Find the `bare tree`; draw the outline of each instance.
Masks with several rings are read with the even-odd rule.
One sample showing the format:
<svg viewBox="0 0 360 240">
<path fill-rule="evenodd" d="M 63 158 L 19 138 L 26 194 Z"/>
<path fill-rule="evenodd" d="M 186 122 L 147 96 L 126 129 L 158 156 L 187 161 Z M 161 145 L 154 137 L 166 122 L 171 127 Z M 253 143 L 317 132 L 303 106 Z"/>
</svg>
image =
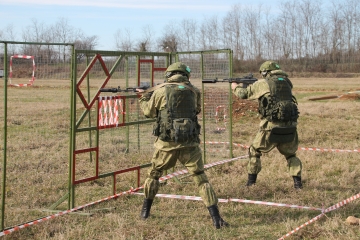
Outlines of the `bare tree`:
<svg viewBox="0 0 360 240">
<path fill-rule="evenodd" d="M 151 51 L 152 47 L 152 37 L 154 34 L 154 32 L 148 24 L 147 26 L 143 27 L 142 32 L 143 32 L 143 36 L 142 37 L 138 43 L 137 46 L 137 50 L 143 52 Z"/>
<path fill-rule="evenodd" d="M 12 24 L 8 24 L 2 31 L 0 28 L 0 39 L 11 41 L 17 41 L 17 35 L 15 31 L 14 25 Z M 16 54 L 17 48 L 17 46 L 12 44 L 9 44 L 8 47 L 8 53 L 9 55 L 13 55 Z"/>
<path fill-rule="evenodd" d="M 123 31 L 122 32 L 119 28 L 115 33 L 114 38 L 115 36 L 116 48 L 117 50 L 126 51 L 132 51 L 134 47 L 133 44 L 133 42 L 131 30 L 127 29 L 126 29 Z"/>
<path fill-rule="evenodd" d="M 296 57 L 296 51 L 295 53 L 296 45 L 296 39 L 297 41 L 296 32 L 298 22 L 297 17 L 297 10 L 296 1 L 291 2 L 283 2 L 280 6 L 281 12 L 278 17 L 274 22 L 278 23 L 277 28 L 279 32 L 279 41 L 277 44 L 277 46 L 281 52 L 280 55 L 286 59 L 288 59 L 291 57 Z M 274 25 L 272 28 L 273 29 Z"/>
<path fill-rule="evenodd" d="M 222 41 L 224 48 L 226 48 L 233 49 L 234 53 L 234 58 L 239 60 L 243 60 L 244 58 L 244 49 L 245 47 L 242 40 L 242 34 L 243 30 L 242 19 L 241 6 L 239 5 L 234 5 L 230 11 L 224 18 L 222 22 L 222 28 L 220 29 L 222 37 Z"/>
<path fill-rule="evenodd" d="M 214 16 L 209 18 L 205 18 L 200 27 L 199 37 L 200 47 L 201 50 L 206 50 L 215 49 L 219 48 L 219 28 L 218 17 Z"/>
<path fill-rule="evenodd" d="M 61 18 L 55 23 L 54 28 L 54 38 L 60 43 L 71 43 L 75 42 L 76 38 L 76 33 L 79 33 L 79 31 L 76 31 L 73 27 L 69 25 L 68 20 L 64 18 Z M 64 63 L 67 59 L 67 57 L 66 46 L 59 46 L 59 53 L 60 51 L 59 57 L 59 61 L 61 56 Z"/>
<path fill-rule="evenodd" d="M 164 32 L 163 36 L 158 39 L 158 45 L 161 50 L 167 52 L 177 52 L 178 50 L 178 46 L 180 37 L 178 36 L 177 31 L 175 27 L 177 27 L 172 23 L 171 23 L 164 27 Z"/>
<path fill-rule="evenodd" d="M 197 24 L 195 20 L 191 19 L 185 19 L 181 21 L 179 27 L 179 33 L 180 31 L 182 37 L 180 39 L 180 45 L 179 47 L 181 51 L 190 51 L 196 49 L 197 29 Z"/>
<path fill-rule="evenodd" d="M 347 61 L 350 62 L 355 52 L 355 50 L 356 42 L 359 36 L 358 37 L 359 29 L 358 31 L 359 25 L 358 21 L 360 13 L 359 12 L 360 5 L 359 1 L 353 0 L 346 0 L 343 8 L 342 9 L 342 17 L 344 20 L 344 34 L 346 38 L 346 49 L 343 49 L 346 51 Z"/>
<path fill-rule="evenodd" d="M 79 39 L 76 40 L 74 44 L 76 49 L 89 50 L 95 50 L 97 45 L 98 45 L 98 41 L 99 37 L 96 35 L 92 35 L 94 36 L 83 36 Z M 76 57 L 78 62 L 80 62 L 84 59 L 85 55 L 86 54 L 78 54 Z"/>
<path fill-rule="evenodd" d="M 263 42 L 261 37 L 262 35 L 263 26 L 260 20 L 261 20 L 262 15 L 261 4 L 257 11 L 252 9 L 251 7 L 246 9 L 245 14 L 244 12 L 245 17 L 244 21 L 245 31 L 245 35 L 248 39 L 245 39 L 246 44 L 248 44 L 248 51 L 246 55 L 245 53 L 245 57 L 249 59 L 261 59 L 262 57 L 262 47 Z"/>
<path fill-rule="evenodd" d="M 342 7 L 341 5 L 334 2 L 332 4 L 333 7 L 330 13 L 329 22 L 330 33 L 329 38 L 331 42 L 330 43 L 330 52 L 329 50 L 330 57 L 330 61 L 334 63 L 338 63 L 340 59 L 339 60 L 338 55 L 340 52 L 342 43 L 343 35 L 344 22 L 341 17 L 341 13 Z"/>
<path fill-rule="evenodd" d="M 49 29 L 43 22 L 39 22 L 34 17 L 31 21 L 30 25 L 23 29 L 22 33 L 22 37 L 24 42 L 38 42 L 40 43 L 45 42 L 45 39 Z M 42 50 L 44 46 L 40 44 L 38 45 L 22 45 L 21 49 L 22 53 L 22 54 L 31 55 L 35 55 L 37 56 L 37 60 L 38 62 L 42 62 L 44 57 L 44 52 L 43 54 Z"/>
</svg>

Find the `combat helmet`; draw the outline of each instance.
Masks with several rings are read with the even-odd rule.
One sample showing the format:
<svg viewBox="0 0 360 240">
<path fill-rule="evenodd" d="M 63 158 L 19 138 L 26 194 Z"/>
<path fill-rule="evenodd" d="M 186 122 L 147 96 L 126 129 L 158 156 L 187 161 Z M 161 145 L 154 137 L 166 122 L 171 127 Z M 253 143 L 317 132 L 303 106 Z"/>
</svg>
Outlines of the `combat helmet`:
<svg viewBox="0 0 360 240">
<path fill-rule="evenodd" d="M 190 75 L 191 69 L 185 64 L 181 62 L 176 62 L 168 66 L 168 67 L 165 72 L 165 76 L 168 78 L 176 74 L 180 74 L 188 77 L 189 79 Z"/>
<path fill-rule="evenodd" d="M 259 71 L 259 73 L 275 70 L 279 70 L 280 68 L 280 67 L 276 62 L 272 61 L 266 61 L 260 66 Z"/>
</svg>

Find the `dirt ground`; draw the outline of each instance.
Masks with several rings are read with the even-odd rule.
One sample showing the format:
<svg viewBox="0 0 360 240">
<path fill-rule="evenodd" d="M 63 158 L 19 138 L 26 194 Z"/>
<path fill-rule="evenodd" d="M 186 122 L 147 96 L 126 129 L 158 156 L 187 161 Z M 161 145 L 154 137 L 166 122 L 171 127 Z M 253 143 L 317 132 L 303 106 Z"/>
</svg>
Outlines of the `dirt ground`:
<svg viewBox="0 0 360 240">
<path fill-rule="evenodd" d="M 247 115 L 248 114 L 251 112 L 257 112 L 258 110 L 258 103 L 257 101 L 253 101 L 242 99 L 240 99 L 234 96 L 233 99 L 233 119 L 235 120 Z"/>
</svg>

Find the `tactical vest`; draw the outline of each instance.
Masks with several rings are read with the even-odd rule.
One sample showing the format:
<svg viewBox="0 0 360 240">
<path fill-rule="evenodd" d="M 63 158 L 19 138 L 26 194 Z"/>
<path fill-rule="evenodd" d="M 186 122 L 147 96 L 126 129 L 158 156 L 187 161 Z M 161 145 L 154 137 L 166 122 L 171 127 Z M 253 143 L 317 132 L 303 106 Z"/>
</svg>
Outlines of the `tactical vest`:
<svg viewBox="0 0 360 240">
<path fill-rule="evenodd" d="M 184 142 L 189 141 L 196 140 L 200 142 L 199 136 L 200 132 L 200 125 L 198 124 L 196 108 L 196 94 L 190 89 L 181 85 L 170 84 L 165 86 L 165 90 L 166 104 L 165 108 L 158 113 L 157 120 L 154 126 L 153 135 L 158 136 L 161 140 L 165 141 Z"/>
<path fill-rule="evenodd" d="M 280 75 L 271 75 L 267 77 L 267 81 L 270 90 L 270 94 L 266 94 L 259 99 L 259 113 L 270 122 L 280 122 L 297 121 L 299 114 L 297 104 L 295 99 L 292 94 L 292 85 L 290 81 L 286 76 Z"/>
</svg>

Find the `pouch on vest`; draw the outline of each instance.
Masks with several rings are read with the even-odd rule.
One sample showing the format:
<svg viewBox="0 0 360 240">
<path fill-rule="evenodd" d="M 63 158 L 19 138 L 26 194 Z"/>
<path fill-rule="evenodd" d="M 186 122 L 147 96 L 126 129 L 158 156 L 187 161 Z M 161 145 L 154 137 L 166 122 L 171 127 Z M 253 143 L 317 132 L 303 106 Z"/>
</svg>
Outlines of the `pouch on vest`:
<svg viewBox="0 0 360 240">
<path fill-rule="evenodd" d="M 194 136 L 196 136 L 195 130 L 196 128 L 196 123 L 190 119 L 188 118 L 179 118 L 173 120 L 173 127 L 170 134 L 172 140 L 176 142 L 185 142 L 189 140 L 192 140 Z"/>
<path fill-rule="evenodd" d="M 269 142 L 274 143 L 285 143 L 293 141 L 295 136 L 296 131 L 296 127 L 294 126 L 289 126 L 285 127 L 276 127 L 272 128 L 270 133 Z"/>
</svg>

